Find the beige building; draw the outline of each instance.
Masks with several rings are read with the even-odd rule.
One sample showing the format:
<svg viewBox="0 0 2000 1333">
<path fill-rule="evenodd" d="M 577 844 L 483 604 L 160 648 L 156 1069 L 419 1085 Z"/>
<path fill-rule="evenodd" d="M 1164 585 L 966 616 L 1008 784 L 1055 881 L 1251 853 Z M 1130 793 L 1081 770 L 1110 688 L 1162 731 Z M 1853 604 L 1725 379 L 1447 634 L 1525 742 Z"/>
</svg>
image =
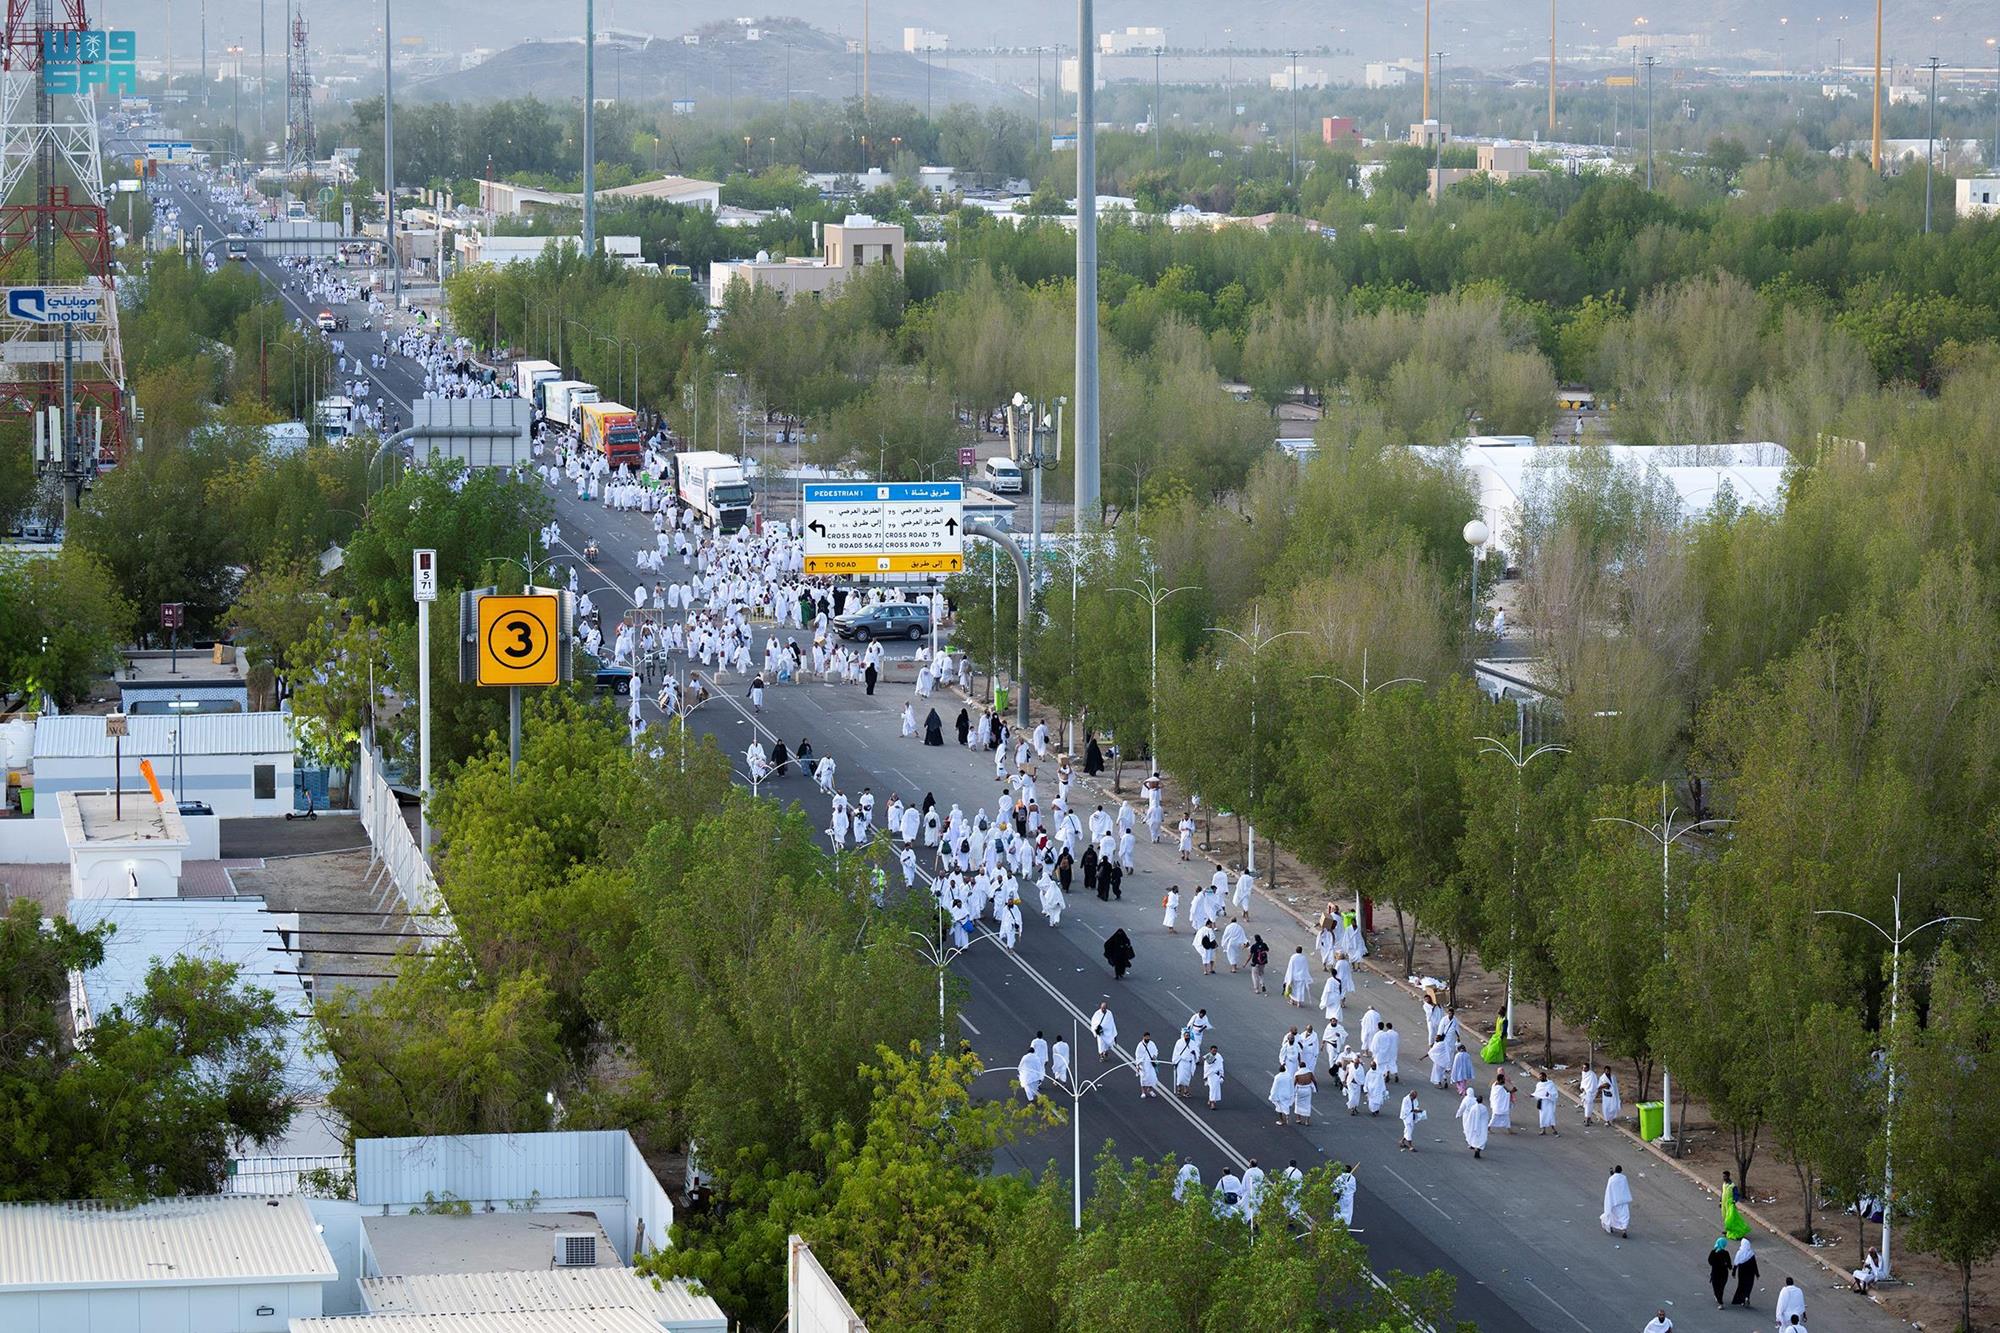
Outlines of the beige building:
<svg viewBox="0 0 2000 1333">
<path fill-rule="evenodd" d="M 1430 171 L 1429 195 L 1434 202 L 1442 190 L 1478 175 L 1488 176 L 1496 184 L 1505 184 L 1511 180 L 1531 175 L 1540 175 L 1540 171 L 1531 167 L 1528 144 L 1501 143 L 1477 145 L 1477 165 L 1474 169 L 1454 168 Z"/>
<path fill-rule="evenodd" d="M 838 289 L 848 278 L 863 268 L 891 263 L 899 273 L 904 270 L 906 249 L 904 231 L 900 225 L 880 222 L 866 215 L 849 215 L 843 223 L 824 226 L 822 257 L 718 261 L 711 266 L 709 293 L 711 306 L 722 307 L 732 286 L 737 283 L 777 291 L 781 297 L 827 294 Z"/>
<path fill-rule="evenodd" d="M 1985 176 L 1959 179 L 1956 183 L 1956 212 L 1959 217 L 2000 216 L 2000 177 Z"/>
<path fill-rule="evenodd" d="M 1448 142 L 1451 137 L 1451 126 L 1447 123 L 1441 123 L 1433 118 L 1410 125 L 1408 141 L 1410 145 L 1425 148 L 1435 148 L 1441 140 Z"/>
</svg>

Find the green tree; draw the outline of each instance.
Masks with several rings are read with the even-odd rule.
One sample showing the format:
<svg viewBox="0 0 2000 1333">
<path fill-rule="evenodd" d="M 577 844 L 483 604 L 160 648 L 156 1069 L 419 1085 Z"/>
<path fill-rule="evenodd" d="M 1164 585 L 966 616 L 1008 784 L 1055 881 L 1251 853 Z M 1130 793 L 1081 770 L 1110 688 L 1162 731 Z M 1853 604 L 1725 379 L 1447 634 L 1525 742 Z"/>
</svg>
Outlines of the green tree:
<svg viewBox="0 0 2000 1333">
<path fill-rule="evenodd" d="M 66 549 L 54 558 L 0 559 L 0 686 L 30 698 L 44 691 L 62 708 L 75 703 L 118 665 L 118 649 L 132 625 L 133 612 L 96 559 L 82 549 Z"/>
<path fill-rule="evenodd" d="M 532 972 L 515 973 L 490 982 L 480 979 L 456 945 L 430 952 L 406 951 L 398 961 L 397 975 L 364 995 L 343 986 L 316 1006 L 322 1044 L 339 1069 L 327 1102 L 340 1116 L 351 1138 L 535 1132 L 551 1127 L 552 1110 L 547 1098 L 568 1076 L 546 983 Z"/>
<path fill-rule="evenodd" d="M 1046 1099 L 1025 1105 L 1010 1098 L 975 1101 L 968 1090 L 982 1065 L 971 1051 L 925 1054 L 913 1043 L 906 1055 L 883 1048 L 876 1063 L 860 1071 L 872 1094 L 865 1129 L 837 1134 L 829 1206 L 805 1231 L 837 1283 L 874 1330 L 915 1330 L 939 1327 L 953 1304 L 955 1289 L 993 1247 L 1027 1182 L 989 1172 L 994 1152 L 1039 1129 L 1059 1126 L 1065 1117 Z"/>
<path fill-rule="evenodd" d="M 192 953 L 152 965 L 138 994 L 96 1017 L 85 1044 L 74 1043 L 53 1017 L 66 1001 L 68 973 L 100 964 L 107 927 L 84 933 L 59 920 L 45 930 L 32 900 L 18 898 L 0 922 L 0 959 L 6 963 L 0 1006 L 0 1132 L 10 1150 L 0 1156 L 0 1200 L 47 1200 L 86 1198 L 126 1201 L 219 1191 L 229 1158 L 243 1140 L 265 1145 L 281 1135 L 297 1109 L 285 1079 L 284 1032 L 289 1020 L 264 990 L 240 984 L 238 967 Z"/>
<path fill-rule="evenodd" d="M 1896 1144 L 1898 1204 L 1909 1211 L 1913 1244 L 1950 1264 L 1960 1277 L 1961 1329 L 1972 1329 L 1971 1285 L 1974 1268 L 2000 1251 L 2000 1220 L 1990 1203 L 2000 1192 L 2000 1155 L 1992 1150 L 2000 1129 L 2000 1100 L 1991 1095 L 2000 1055 L 2000 1010 L 1990 975 L 1954 947 L 1942 950 L 1932 975 L 1928 1022 L 1921 1033 L 1892 1034 L 1906 1081 L 1900 1123 L 1921 1128 L 1905 1132 Z"/>
</svg>

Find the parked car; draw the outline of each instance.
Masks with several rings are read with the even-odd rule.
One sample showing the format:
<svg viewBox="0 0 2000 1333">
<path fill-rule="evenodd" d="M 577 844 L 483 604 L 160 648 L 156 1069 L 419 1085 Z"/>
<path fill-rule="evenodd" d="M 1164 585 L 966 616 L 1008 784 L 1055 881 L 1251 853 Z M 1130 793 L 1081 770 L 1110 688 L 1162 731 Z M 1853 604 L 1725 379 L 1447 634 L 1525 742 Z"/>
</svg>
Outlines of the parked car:
<svg viewBox="0 0 2000 1333">
<path fill-rule="evenodd" d="M 620 665 L 604 663 L 596 659 L 590 659 L 593 668 L 595 688 L 600 693 L 608 693 L 622 698 L 630 696 L 634 688 L 635 674 L 632 669 Z"/>
<path fill-rule="evenodd" d="M 834 628 L 840 637 L 866 641 L 877 638 L 906 638 L 915 642 L 929 635 L 931 627 L 929 609 L 925 606 L 909 604 L 883 604 L 866 610 L 835 617 Z"/>
</svg>

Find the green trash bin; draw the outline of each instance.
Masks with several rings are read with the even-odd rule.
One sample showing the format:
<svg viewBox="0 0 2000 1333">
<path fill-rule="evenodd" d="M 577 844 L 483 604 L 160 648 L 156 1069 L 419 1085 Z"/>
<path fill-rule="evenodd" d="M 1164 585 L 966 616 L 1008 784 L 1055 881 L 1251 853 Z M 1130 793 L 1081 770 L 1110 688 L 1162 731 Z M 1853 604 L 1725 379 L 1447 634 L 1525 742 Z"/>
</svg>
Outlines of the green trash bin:
<svg viewBox="0 0 2000 1333">
<path fill-rule="evenodd" d="M 32 787 L 21 787 L 19 791 L 19 795 L 21 811 L 24 816 L 32 816 L 34 812 L 35 792 Z"/>
<path fill-rule="evenodd" d="M 1640 1135 L 1645 1142 L 1655 1142 L 1663 1138 L 1665 1125 L 1665 1104 L 1659 1100 L 1639 1103 L 1636 1108 Z"/>
<path fill-rule="evenodd" d="M 1005 713 L 1009 705 L 1010 691 L 1009 687 L 1004 685 L 996 685 L 994 689 L 994 707 L 996 712 Z"/>
</svg>

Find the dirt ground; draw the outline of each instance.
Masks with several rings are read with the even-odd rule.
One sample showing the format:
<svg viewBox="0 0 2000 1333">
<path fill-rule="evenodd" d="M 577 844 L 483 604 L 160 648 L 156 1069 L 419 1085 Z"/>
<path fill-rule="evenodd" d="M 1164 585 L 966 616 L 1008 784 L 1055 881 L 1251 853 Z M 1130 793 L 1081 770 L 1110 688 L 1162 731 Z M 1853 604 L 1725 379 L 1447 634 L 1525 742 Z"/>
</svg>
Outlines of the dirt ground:
<svg viewBox="0 0 2000 1333">
<path fill-rule="evenodd" d="M 1957 1327 L 1959 1287 L 1955 1270 L 1908 1248 L 1899 1231 L 1892 1258 L 1897 1280 L 1878 1288 L 1876 1299 L 1887 1311 L 1921 1329 L 1949 1329 Z M 1795 1244 L 1803 1221 L 1796 1173 L 1768 1136 L 1760 1140 L 1750 1173 L 1751 1195 L 1744 1202 L 1757 1219 Z M 1721 1171 L 1736 1169 L 1729 1135 L 1712 1124 L 1701 1101 L 1690 1101 L 1683 1124 L 1678 1091 L 1673 1113 L 1682 1145 L 1677 1164 L 1718 1198 Z M 1813 1254 L 1843 1273 L 1858 1263 L 1856 1227 L 1862 1227 L 1861 1246 L 1880 1245 L 1880 1225 L 1859 1222 L 1853 1214 L 1815 1210 Z M 1280 849 L 1277 860 L 1277 900 L 1305 922 L 1314 921 L 1329 900 L 1352 903 L 1351 893 L 1329 891 L 1316 874 Z M 1505 975 L 1483 971 L 1476 956 L 1464 963 L 1458 986 L 1458 1006 L 1471 1030 L 1489 1033 L 1505 1002 Z M 1377 902 L 1367 964 L 1395 981 L 1405 979 L 1404 952 L 1393 907 Z M 1574 1098 L 1583 1059 L 1595 1058 L 1587 1037 L 1558 1020 L 1549 1035 L 1558 1084 Z M 1243 863 L 1244 847 L 1236 819 L 1198 815 L 1197 846 L 1207 858 L 1235 868 Z M 1510 1053 L 1522 1067 L 1540 1067 L 1546 1045 L 1542 1008 L 1517 1003 Z M 1973 1318 L 1976 1327 L 2000 1319 L 2000 1260 L 1974 1269 Z M 1419 932 L 1410 974 L 1448 978 L 1446 952 L 1438 941 Z M 1629 1061 L 1616 1068 L 1625 1095 L 1627 1128 L 1636 1130 L 1632 1105 L 1659 1096 L 1659 1072 L 1656 1067 L 1643 1097 L 1639 1095 L 1639 1072 Z M 1831 1292 L 1835 1274 L 1806 1275 L 1804 1251 L 1792 1247 L 1769 1265 L 1780 1272 L 1792 1263 L 1805 1287 Z M 1169 780 L 1164 802 L 1171 823 L 1187 806 L 1187 795 Z M 1122 794 L 1137 803 L 1143 767 L 1126 765 Z M 1257 848 L 1260 880 L 1265 874 L 1271 847 L 1261 839 Z M 1099 780 L 1109 790 L 1109 769 Z M 1050 717 L 1052 731 L 1061 719 Z"/>
</svg>

